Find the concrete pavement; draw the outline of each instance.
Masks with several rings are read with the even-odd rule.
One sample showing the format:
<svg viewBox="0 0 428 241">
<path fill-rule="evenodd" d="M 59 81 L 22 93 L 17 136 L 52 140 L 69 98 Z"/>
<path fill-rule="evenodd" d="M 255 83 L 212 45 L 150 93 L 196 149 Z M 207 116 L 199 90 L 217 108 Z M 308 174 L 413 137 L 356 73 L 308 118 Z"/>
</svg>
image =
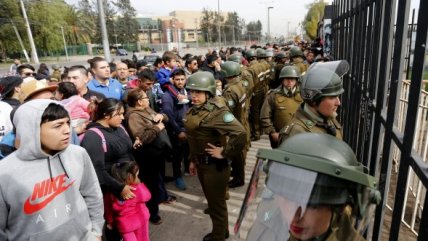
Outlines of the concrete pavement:
<svg viewBox="0 0 428 241">
<path fill-rule="evenodd" d="M 187 190 L 183 191 L 177 189 L 173 183 L 167 183 L 167 188 L 171 194 L 177 196 L 177 202 L 170 204 L 162 204 L 160 207 L 160 216 L 162 217 L 163 223 L 159 225 L 154 225 L 150 224 L 150 241 L 170 241 L 174 240 L 187 241 L 201 241 L 204 236 L 211 231 L 211 222 L 209 216 L 202 212 L 207 207 L 207 203 L 198 180 L 196 176 L 186 176 L 184 178 L 187 186 Z M 229 217 L 229 228 L 230 236 L 228 241 L 232 241 L 245 240 L 247 232 L 251 226 L 250 223 L 255 217 L 256 200 L 251 205 L 242 225 L 240 233 L 236 235 L 232 232 L 237 219 L 248 185 L 256 160 L 255 156 L 258 148 L 271 148 L 267 136 L 263 136 L 262 139 L 256 142 L 252 142 L 252 146 L 247 155 L 246 172 L 246 184 L 242 187 L 229 190 L 230 198 L 227 202 Z M 259 181 L 259 190 L 261 190 L 265 177 L 264 173 L 261 173 L 261 177 Z M 171 163 L 167 163 L 167 175 L 171 175 Z"/>
</svg>

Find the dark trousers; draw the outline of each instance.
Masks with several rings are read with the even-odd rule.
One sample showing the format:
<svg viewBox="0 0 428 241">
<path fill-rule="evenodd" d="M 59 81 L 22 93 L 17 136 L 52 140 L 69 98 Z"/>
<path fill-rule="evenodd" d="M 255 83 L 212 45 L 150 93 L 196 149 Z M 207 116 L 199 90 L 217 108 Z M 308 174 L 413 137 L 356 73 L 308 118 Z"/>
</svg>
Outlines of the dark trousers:
<svg viewBox="0 0 428 241">
<path fill-rule="evenodd" d="M 245 164 L 246 150 L 244 150 L 232 160 L 231 164 L 232 172 L 231 170 L 231 175 L 233 178 L 235 180 L 239 182 L 245 182 Z"/>
<path fill-rule="evenodd" d="M 189 146 L 187 141 L 182 141 L 178 140 L 177 136 L 173 137 L 171 137 L 170 136 L 173 147 L 171 158 L 173 170 L 173 175 L 174 179 L 179 178 L 177 177 L 182 177 L 182 164 L 183 162 L 185 172 L 189 172 L 189 158 L 188 160 L 189 152 Z"/>
<path fill-rule="evenodd" d="M 147 148 L 147 149 L 142 148 L 137 151 L 135 156 L 139 167 L 139 177 L 142 182 L 146 185 L 149 190 L 151 194 L 151 198 L 146 204 L 149 210 L 150 214 L 150 219 L 155 220 L 159 218 L 159 204 L 166 198 L 165 196 L 166 190 L 163 178 L 165 167 L 165 155 L 158 151 L 154 151 Z"/>
<path fill-rule="evenodd" d="M 251 103 L 249 120 L 251 131 L 251 137 L 258 139 L 259 139 L 262 132 L 260 122 L 260 111 L 265 98 L 265 92 L 263 87 L 259 87 L 263 89 L 257 90 L 254 94 L 254 95 L 251 100 Z"/>
<path fill-rule="evenodd" d="M 227 205 L 225 197 L 226 192 L 227 188 L 227 184 L 230 176 L 230 168 L 226 166 L 227 167 L 222 168 L 218 168 L 216 164 L 197 164 L 197 170 L 198 178 L 200 182 L 206 198 L 208 203 L 209 213 L 212 223 L 212 234 L 213 240 L 218 241 L 225 241 L 225 234 L 228 229 L 228 216 Z"/>
</svg>

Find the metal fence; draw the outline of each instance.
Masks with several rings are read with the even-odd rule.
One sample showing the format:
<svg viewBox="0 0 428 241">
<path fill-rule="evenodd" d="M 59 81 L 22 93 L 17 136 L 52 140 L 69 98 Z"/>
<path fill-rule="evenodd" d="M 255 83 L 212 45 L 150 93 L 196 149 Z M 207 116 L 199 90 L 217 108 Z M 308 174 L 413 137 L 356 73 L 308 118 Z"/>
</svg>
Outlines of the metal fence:
<svg viewBox="0 0 428 241">
<path fill-rule="evenodd" d="M 428 240 L 428 206 L 426 189 L 428 185 L 427 144 L 427 93 L 422 91 L 425 58 L 427 53 L 428 1 L 424 0 L 334 0 L 333 5 L 333 52 L 336 59 L 347 59 L 351 66 L 349 75 L 344 78 L 345 93 L 342 97 L 341 121 L 344 125 L 345 140 L 351 145 L 360 160 L 369 167 L 370 173 L 378 177 L 378 185 L 383 198 L 381 205 L 377 208 L 372 227 L 367 234 L 369 240 L 401 240 L 408 239 L 402 229 L 412 229 L 417 235 L 417 240 Z M 416 23 L 409 17 L 411 5 L 416 9 Z M 407 71 L 409 75 L 409 81 L 405 81 Z M 416 34 L 409 34 L 409 24 L 411 24 L 411 32 Z M 414 40 L 414 48 L 409 47 Z"/>
</svg>

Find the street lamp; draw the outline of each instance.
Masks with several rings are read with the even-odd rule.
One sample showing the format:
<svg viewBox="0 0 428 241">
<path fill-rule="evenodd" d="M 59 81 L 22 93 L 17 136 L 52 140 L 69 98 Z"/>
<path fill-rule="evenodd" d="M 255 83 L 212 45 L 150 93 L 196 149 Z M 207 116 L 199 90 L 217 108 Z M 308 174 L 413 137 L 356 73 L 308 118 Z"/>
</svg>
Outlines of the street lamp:
<svg viewBox="0 0 428 241">
<path fill-rule="evenodd" d="M 270 31 L 270 9 L 273 9 L 273 7 L 268 7 L 267 11 L 268 17 L 268 40 L 270 41 L 271 36 Z"/>
<path fill-rule="evenodd" d="M 220 18 L 220 0 L 218 0 L 218 14 L 217 25 L 219 26 L 218 30 L 219 40 L 219 49 L 221 49 L 221 33 Z"/>
</svg>

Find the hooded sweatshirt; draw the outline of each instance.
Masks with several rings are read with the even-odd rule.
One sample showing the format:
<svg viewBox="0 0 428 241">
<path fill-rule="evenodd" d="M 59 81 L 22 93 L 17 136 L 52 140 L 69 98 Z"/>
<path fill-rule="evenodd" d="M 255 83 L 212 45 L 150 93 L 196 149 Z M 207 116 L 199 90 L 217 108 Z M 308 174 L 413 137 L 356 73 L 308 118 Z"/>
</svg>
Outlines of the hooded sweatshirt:
<svg viewBox="0 0 428 241">
<path fill-rule="evenodd" d="M 101 191 L 93 165 L 86 151 L 79 146 L 71 145 L 53 155 L 46 154 L 41 148 L 40 135 L 41 118 L 44 111 L 50 103 L 59 103 L 51 100 L 34 100 L 22 105 L 17 110 L 13 121 L 17 130 L 17 136 L 21 141 L 21 147 L 0 162 L 0 240 L 50 240 L 54 241 L 59 240 L 77 241 L 84 240 L 95 240 L 95 236 L 101 236 L 102 227 L 104 223 L 103 214 L 103 201 Z"/>
</svg>

